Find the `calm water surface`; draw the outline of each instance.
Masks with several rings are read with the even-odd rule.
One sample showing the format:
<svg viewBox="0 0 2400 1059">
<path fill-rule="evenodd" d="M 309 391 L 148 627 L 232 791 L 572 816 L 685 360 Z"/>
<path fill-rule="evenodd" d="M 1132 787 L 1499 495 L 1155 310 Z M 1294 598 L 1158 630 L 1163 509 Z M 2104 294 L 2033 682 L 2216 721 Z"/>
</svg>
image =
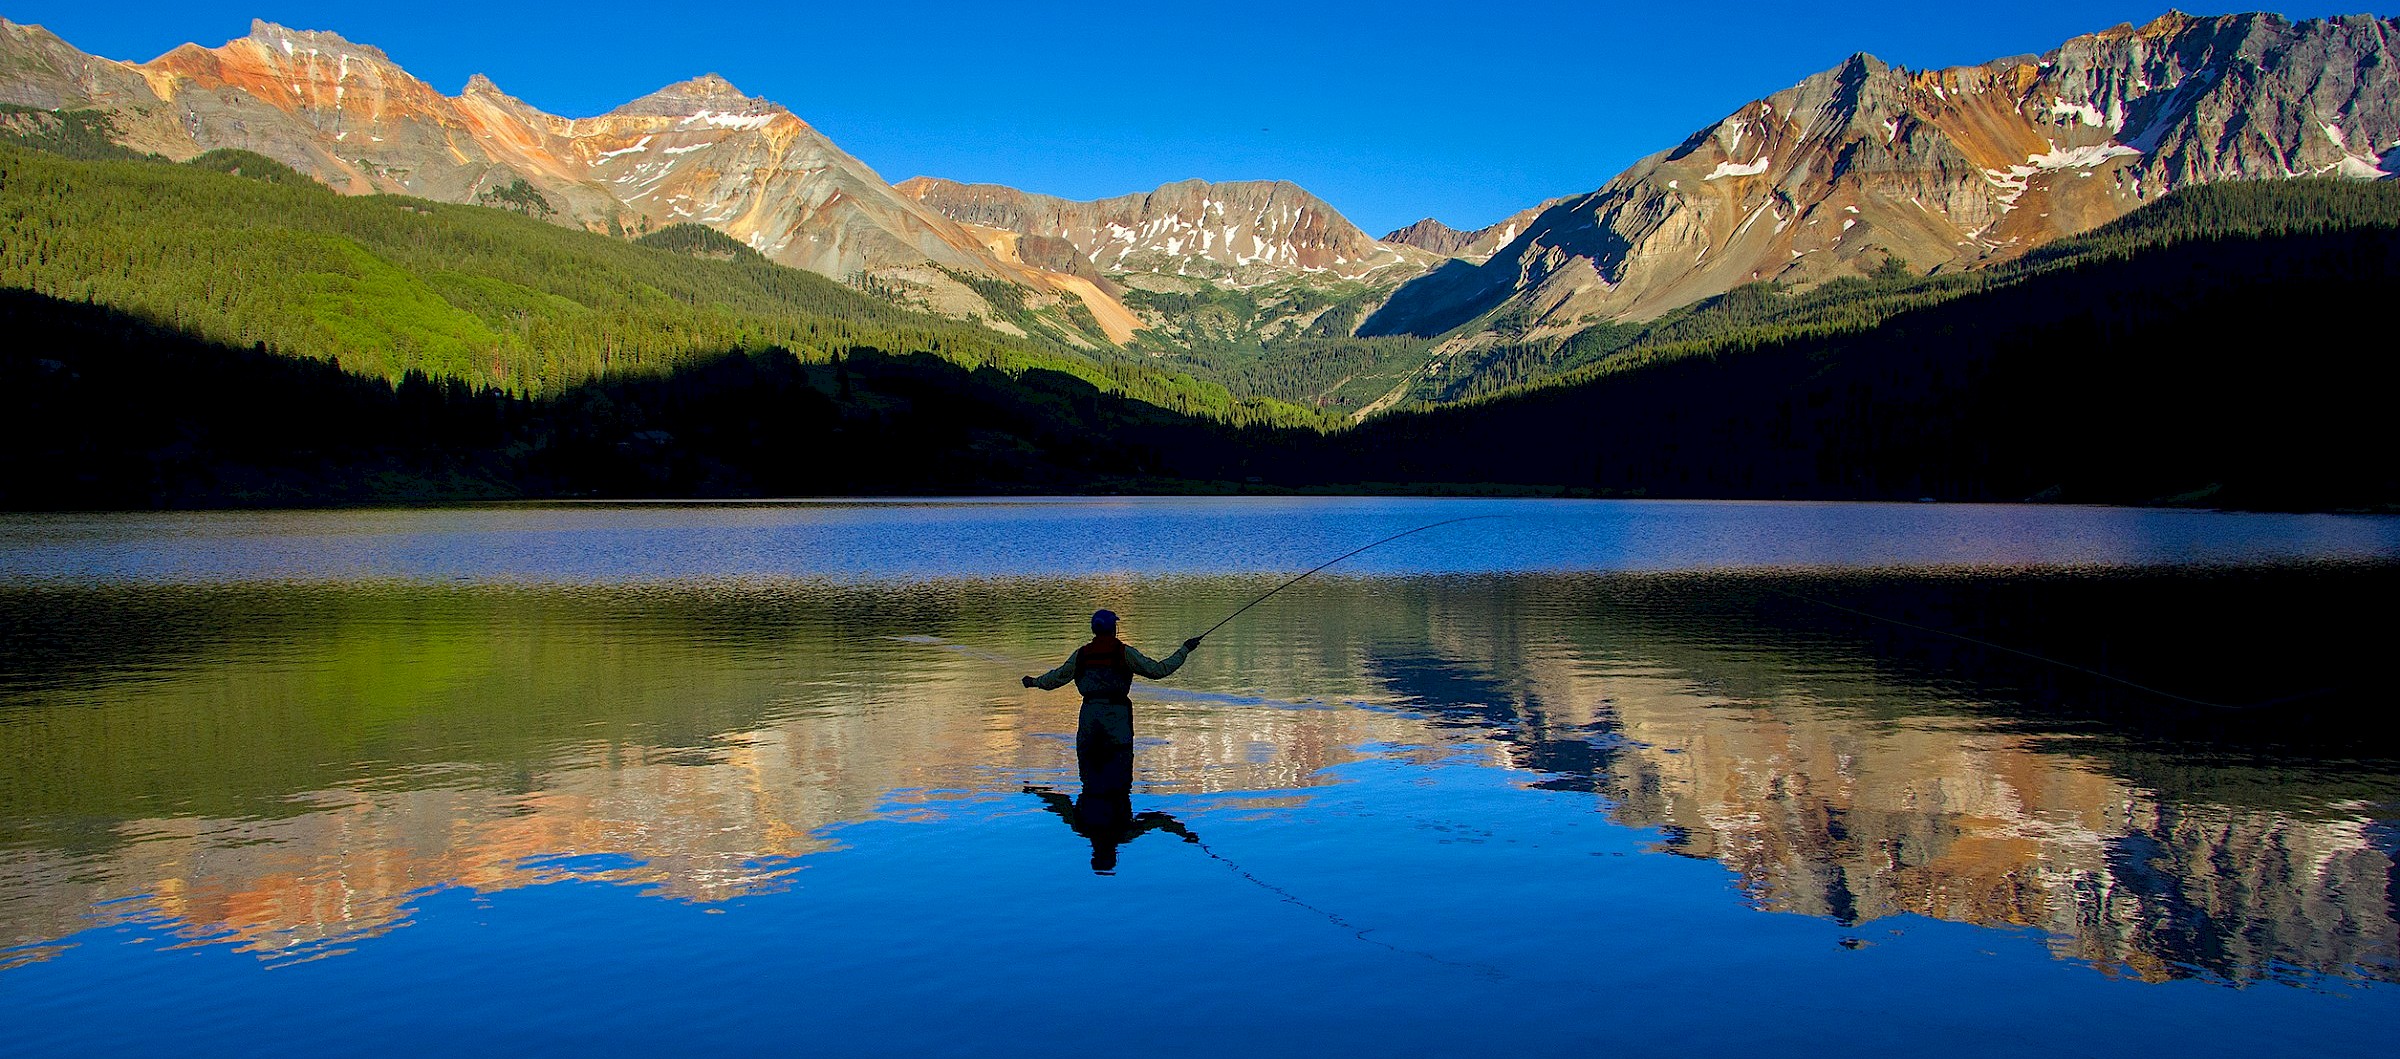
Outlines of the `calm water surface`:
<svg viewBox="0 0 2400 1059">
<path fill-rule="evenodd" d="M 2400 1007 L 2400 750 L 2387 735 L 2400 519 L 2012 507 L 1339 500 L 1170 500 L 584 507 L 0 517 L 0 1054 L 1009 1054 L 1113 1048 L 1168 1055 L 1612 1053 L 2385 1054 Z M 1016 685 L 1066 655 L 1096 605 L 1124 613 L 1126 639 L 1158 654 L 1296 570 L 1393 531 L 1462 514 L 1503 515 L 1410 537 L 1296 588 L 1223 630 L 1170 682 L 1138 687 L 1137 824 L 1097 838 L 1073 827 L 1075 701 Z"/>
</svg>

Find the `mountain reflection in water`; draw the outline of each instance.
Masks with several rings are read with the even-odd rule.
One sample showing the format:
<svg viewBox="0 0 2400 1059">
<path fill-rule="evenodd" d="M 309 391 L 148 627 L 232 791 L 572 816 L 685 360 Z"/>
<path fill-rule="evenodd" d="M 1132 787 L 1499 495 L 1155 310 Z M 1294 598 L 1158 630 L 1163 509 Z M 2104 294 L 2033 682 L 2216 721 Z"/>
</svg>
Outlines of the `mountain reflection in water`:
<svg viewBox="0 0 2400 1059">
<path fill-rule="evenodd" d="M 1421 768 L 1510 767 L 1544 791 L 1582 791 L 1616 823 L 1656 830 L 1660 850 L 1724 863 L 1756 906 L 1858 925 L 1906 913 L 1978 925 L 2039 928 L 2058 956 L 2138 978 L 2400 977 L 2400 764 L 2369 723 L 2391 705 L 2379 665 L 2396 623 L 2376 606 L 2400 589 L 2400 567 L 2348 565 L 2174 572 L 1813 575 L 1492 575 L 1312 580 L 1214 638 L 1172 683 L 1139 688 L 1136 798 L 1213 793 L 1254 814 L 1284 812 L 1364 758 L 1403 758 Z M 0 968 L 43 960 L 96 923 L 130 919 L 281 961 L 336 955 L 409 922 L 413 902 L 447 888 L 492 892 L 570 878 L 609 879 L 675 901 L 714 902 L 786 887 L 853 822 L 1061 811 L 1022 794 L 1073 776 L 1073 697 L 1023 691 L 1014 679 L 1064 652 L 1095 600 L 1126 613 L 1128 641 L 1165 646 L 1256 592 L 1259 577 L 831 584 L 754 581 L 601 587 L 230 586 L 0 589 Z M 1958 630 L 2160 688 L 2169 698 L 1912 627 Z M 1524 819 L 1479 817 L 1491 833 L 1540 826 L 1530 801 Z"/>
</svg>

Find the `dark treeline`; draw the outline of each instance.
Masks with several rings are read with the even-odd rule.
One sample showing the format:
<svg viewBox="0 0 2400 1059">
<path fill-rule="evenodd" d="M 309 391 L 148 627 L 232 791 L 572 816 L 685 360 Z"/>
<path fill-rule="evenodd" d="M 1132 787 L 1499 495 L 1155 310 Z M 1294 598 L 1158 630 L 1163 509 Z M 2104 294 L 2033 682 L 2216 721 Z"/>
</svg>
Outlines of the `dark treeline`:
<svg viewBox="0 0 2400 1059">
<path fill-rule="evenodd" d="M 2053 500 L 2307 508 L 2400 504 L 2400 474 L 2383 420 L 2394 377 L 2377 309 L 2400 280 L 2400 187 L 2310 180 L 2194 188 L 2000 269 L 1915 279 L 1897 269 L 1795 293 L 1754 285 L 1647 324 L 1598 327 L 1542 354 L 1546 383 L 1325 432 L 1318 412 L 1244 398 L 1245 389 L 1364 395 L 1415 348 L 1402 341 L 1305 336 L 1226 360 L 1235 391 L 1129 358 L 1089 358 L 894 309 L 694 231 L 664 231 L 643 247 L 473 208 L 341 197 L 295 184 L 264 159 L 223 151 L 192 165 L 68 162 L 0 147 L 0 267 L 0 371 L 0 506 L 127 507 L 573 496 L 722 497 L 849 493 L 1523 489 L 1604 495 L 1852 499 Z M 359 357 L 381 334 L 452 314 L 480 328 L 495 297 L 522 310 L 489 315 L 524 329 L 508 355 L 561 367 L 540 387 L 504 370 L 444 372 L 440 356 Z M 316 281 L 279 242 L 228 221 L 274 216 L 283 238 L 338 249 L 397 277 L 327 302 L 294 294 Z M 630 343 L 623 358 L 596 357 L 577 337 Z M 177 239 L 217 245 L 229 257 L 184 257 Z M 428 277 L 492 298 L 435 296 Z"/>
<path fill-rule="evenodd" d="M 2262 507 L 2381 505 L 2400 500 L 2400 467 L 2387 423 L 2395 373 L 2376 309 L 2400 280 L 2400 227 L 2360 227 L 2320 232 L 2131 245 L 2040 264 L 2014 281 L 1892 315 L 1865 329 L 1799 328 L 1742 333 L 1704 346 L 1614 357 L 1572 384 L 1382 418 L 1278 463 L 1285 480 L 1539 483 L 1630 495 L 1789 498 L 2004 500 L 2031 498 L 2124 503 L 2179 501 Z"/>
<path fill-rule="evenodd" d="M 412 375 L 399 384 L 352 374 L 329 362 L 216 345 L 118 312 L 20 290 L 0 291 L 0 424 L 0 505 L 16 508 L 200 506 L 230 503 L 309 503 L 508 495 L 504 472 L 479 456 L 509 440 L 512 400 L 494 391 Z"/>
<path fill-rule="evenodd" d="M 4 296 L 0 502 L 19 507 L 285 503 L 485 496 L 732 496 L 848 493 L 1168 491 L 1233 485 L 1369 491 L 1500 485 L 1610 495 L 1849 499 L 2050 500 L 2291 508 L 2377 506 L 2400 502 L 2400 470 L 2386 417 L 2395 368 L 2374 334 L 2375 308 L 2400 276 L 2400 231 L 2356 228 L 2316 234 L 2174 243 L 2045 267 L 2021 281 L 1893 316 L 1873 328 L 1726 341 L 1673 356 L 1619 356 L 1583 381 L 1458 406 L 1392 415 L 1341 433 L 1232 427 L 1107 393 L 1068 373 L 970 368 L 927 355 L 889 356 L 857 346 L 837 363 L 811 363 L 774 349 L 704 358 L 667 372 L 611 375 L 538 400 L 409 375 L 396 384 L 347 374 L 326 363 L 210 344 L 129 316 L 20 291 Z"/>
<path fill-rule="evenodd" d="M 1732 340 L 1754 344 L 1806 332 L 1865 330 L 1896 313 L 1935 304 L 1987 288 L 1998 271 L 1916 276 L 1897 259 L 1888 258 L 1870 275 L 1839 278 L 1799 293 L 1767 280 L 1748 284 L 1642 323 L 1603 322 L 1562 337 L 1508 340 L 1454 355 L 1443 372 L 1429 375 L 1417 388 L 1418 404 L 1447 403 L 1490 397 L 1514 390 L 1569 380 L 1623 355 L 1700 348 Z M 1528 307 L 1517 306 L 1492 321 L 1499 334 L 1514 334 L 1531 325 Z"/>
<path fill-rule="evenodd" d="M 396 502 L 533 497 L 716 497 L 1159 489 L 1176 468 L 1238 460 L 1248 434 L 1221 423 L 1177 415 L 1057 371 L 970 369 L 928 354 L 888 355 L 862 346 L 828 363 L 809 363 L 777 347 L 698 359 L 667 372 L 615 375 L 539 399 L 409 373 L 396 383 L 349 373 L 329 362 L 219 345 L 119 312 L 22 291 L 0 293 L 0 500 L 0 507 L 51 509 Z"/>
<path fill-rule="evenodd" d="M 2198 757 L 2271 748 L 2286 762 L 2392 757 L 2358 745 L 2359 726 L 2382 712 L 2383 648 L 2400 626 L 2386 599 L 2400 584 L 2400 564 L 2344 563 L 2240 568 L 1841 574 L 1782 572 L 1631 584 L 1657 598 L 1627 603 L 1743 629 L 1759 643 L 1835 646 L 1854 651 L 1889 677 L 1916 687 L 1940 687 L 1960 673 L 1975 673 L 1982 688 L 2009 692 L 1992 698 L 1931 696 L 1930 712 L 1962 710 L 2028 730 L 2106 735 L 2115 747 Z M 2170 791 L 2193 780 L 2190 769 L 2162 769 L 2156 755 L 2120 757 L 2121 772 L 2154 790 Z M 2091 754 L 2102 744 L 2079 739 L 2074 751 Z M 2250 796 L 2273 801 L 2279 792 L 2261 789 Z M 1973 640 L 1949 634 L 1972 629 Z"/>
</svg>

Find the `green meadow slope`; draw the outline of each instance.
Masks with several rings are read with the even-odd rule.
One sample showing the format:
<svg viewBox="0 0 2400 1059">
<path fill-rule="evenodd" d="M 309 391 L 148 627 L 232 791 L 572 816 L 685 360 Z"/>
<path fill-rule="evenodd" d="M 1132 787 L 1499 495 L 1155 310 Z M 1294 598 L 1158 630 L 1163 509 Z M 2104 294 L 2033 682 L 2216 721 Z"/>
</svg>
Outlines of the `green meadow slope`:
<svg viewBox="0 0 2400 1059">
<path fill-rule="evenodd" d="M 1316 415 L 1283 402 L 1237 399 L 1222 386 L 1125 358 L 1092 357 L 905 310 L 822 277 L 688 238 L 651 245 L 569 230 L 498 209 L 387 196 L 347 197 L 218 151 L 183 166 L 143 160 L 84 160 L 0 145 L 0 286 L 119 310 L 210 342 L 332 362 L 359 374 L 396 381 L 412 373 L 539 396 L 614 374 L 662 372 L 724 351 L 781 347 L 812 363 L 856 347 L 897 355 L 925 353 L 962 366 L 1054 371 L 1178 412 L 1231 422 L 1311 423 Z"/>
</svg>

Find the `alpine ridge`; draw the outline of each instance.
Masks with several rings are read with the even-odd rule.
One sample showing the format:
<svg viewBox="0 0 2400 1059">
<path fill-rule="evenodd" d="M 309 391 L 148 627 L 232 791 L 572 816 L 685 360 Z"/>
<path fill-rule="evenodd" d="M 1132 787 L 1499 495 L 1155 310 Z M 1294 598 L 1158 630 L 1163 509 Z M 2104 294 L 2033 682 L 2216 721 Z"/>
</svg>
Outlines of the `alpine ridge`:
<svg viewBox="0 0 2400 1059">
<path fill-rule="evenodd" d="M 2384 180 L 2400 170 L 2400 20 L 2361 15 L 2296 22 L 2266 12 L 2205 17 L 2175 13 L 2070 39 L 2046 53 L 1938 70 L 1911 70 L 1862 54 L 1738 109 L 1588 192 L 1552 199 L 1471 232 L 1426 219 L 1375 239 L 1310 192 L 1283 180 L 1187 181 L 1090 202 L 921 175 L 894 186 L 785 107 L 749 95 L 714 73 L 665 87 L 596 117 L 547 115 L 479 74 L 446 96 L 369 45 L 258 20 L 246 36 L 212 48 L 187 43 L 140 64 L 89 56 L 39 27 L 0 21 L 0 104 L 106 113 L 121 146 L 182 160 L 224 147 L 258 152 L 347 194 L 396 194 L 509 208 L 582 229 L 631 237 L 683 222 L 715 228 L 773 260 L 1001 331 L 1092 349 L 1112 345 L 1211 364 L 1291 361 L 1295 342 L 1381 340 L 1344 385 L 1380 389 L 1360 417 L 1406 402 L 1425 378 L 1478 379 L 1488 366 L 1605 323 L 1642 322 L 1756 282 L 1797 289 L 1898 267 L 1921 274 L 1981 269 L 2111 221 L 2176 188 L 2215 181 L 2325 175 Z"/>
<path fill-rule="evenodd" d="M 1081 202 L 990 184 L 967 184 L 931 177 L 916 177 L 898 184 L 900 192 L 957 221 L 1036 237 L 1066 240 L 1084 258 L 1105 272 L 1169 272 L 1244 280 L 1314 271 L 1358 279 L 1389 269 L 1421 270 L 1423 258 L 1374 240 L 1329 205 L 1298 186 L 1285 181 L 1180 181 L 1145 193 Z"/>
<path fill-rule="evenodd" d="M 1429 217 L 1382 236 L 1382 242 L 1411 246 L 1448 257 L 1459 257 L 1481 262 L 1510 242 L 1546 210 L 1564 200 L 1551 200 L 1519 212 L 1495 224 L 1471 231 L 1459 231 Z"/>
<path fill-rule="evenodd" d="M 1441 259 L 1419 248 L 1377 241 L 1325 202 L 1291 182 L 1184 180 L 1148 192 L 1082 202 L 991 184 L 970 184 L 920 175 L 897 185 L 902 194 L 1020 254 L 1035 254 L 1044 267 L 1090 276 L 1124 298 L 1146 335 L 1144 348 L 1203 346 L 1229 337 L 1188 308 L 1191 298 L 1213 291 L 1239 291 L 1255 308 L 1237 329 L 1267 340 L 1315 327 L 1336 302 L 1362 313 Z M 1350 315 L 1326 330 L 1347 334 L 1358 316 Z"/>
<path fill-rule="evenodd" d="M 672 85 L 597 117 L 570 119 L 543 113 L 478 74 L 453 98 L 407 73 L 379 50 L 329 34 L 256 21 L 248 36 L 212 49 L 186 43 L 147 63 L 122 63 L 83 54 L 39 27 L 0 23 L 0 101 L 43 108 L 95 108 L 110 114 L 125 145 L 182 160 L 224 146 L 265 154 L 348 194 L 393 193 L 454 202 L 500 203 L 591 230 L 632 233 L 689 221 L 720 229 L 779 262 L 855 283 L 871 282 L 953 316 L 984 316 L 998 330 L 1024 332 L 976 290 L 977 282 L 1019 287 L 1035 310 L 1073 300 L 1088 309 L 1107 337 L 1058 332 L 1082 343 L 1130 338 L 1131 314 L 1092 282 L 995 255 L 982 238 L 905 196 L 786 108 L 746 95 L 715 74 Z"/>
<path fill-rule="evenodd" d="M 2109 221 L 2176 187 L 2207 181 L 2333 174 L 2382 179 L 2400 165 L 2400 71 L 2391 52 L 2400 21 L 2358 16 L 2295 23 L 2270 13 L 2198 17 L 2172 12 L 2152 22 L 2075 38 L 2046 54 L 1936 71 L 1908 71 L 1863 54 L 1727 115 L 1670 150 L 1646 158 L 1594 192 L 1558 201 L 1482 263 L 1453 262 L 1405 287 L 1361 326 L 1361 334 L 1452 335 L 1445 352 L 1570 333 L 1608 320 L 1643 320 L 1744 284 L 1766 280 L 1802 287 L 1900 262 L 1917 272 L 1958 270 L 2009 260 L 2038 245 Z M 1421 231 L 1413 237 L 1439 243 L 1456 237 Z"/>
</svg>

